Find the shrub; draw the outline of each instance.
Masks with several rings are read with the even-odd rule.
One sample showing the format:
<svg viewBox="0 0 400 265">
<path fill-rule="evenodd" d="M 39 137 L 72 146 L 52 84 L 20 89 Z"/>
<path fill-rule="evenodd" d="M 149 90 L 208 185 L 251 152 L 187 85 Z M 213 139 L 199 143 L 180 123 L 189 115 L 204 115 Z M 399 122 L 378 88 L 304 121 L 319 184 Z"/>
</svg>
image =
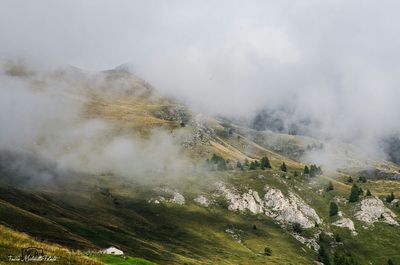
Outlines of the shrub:
<svg viewBox="0 0 400 265">
<path fill-rule="evenodd" d="M 286 162 L 283 162 L 280 168 L 282 170 L 280 171 L 287 172 L 287 167 L 285 163 Z"/>
<path fill-rule="evenodd" d="M 334 190 L 334 187 L 331 181 L 330 180 L 326 189 L 326 191 L 329 191 L 327 192 Z"/>
<path fill-rule="evenodd" d="M 296 223 L 293 223 L 292 227 L 294 232 L 299 233 L 303 232 L 302 231 L 301 225 L 299 223 L 295 222 Z"/>
<path fill-rule="evenodd" d="M 264 251 L 264 255 L 269 256 L 273 255 L 272 254 L 272 250 L 268 247 L 265 247 Z"/>
</svg>

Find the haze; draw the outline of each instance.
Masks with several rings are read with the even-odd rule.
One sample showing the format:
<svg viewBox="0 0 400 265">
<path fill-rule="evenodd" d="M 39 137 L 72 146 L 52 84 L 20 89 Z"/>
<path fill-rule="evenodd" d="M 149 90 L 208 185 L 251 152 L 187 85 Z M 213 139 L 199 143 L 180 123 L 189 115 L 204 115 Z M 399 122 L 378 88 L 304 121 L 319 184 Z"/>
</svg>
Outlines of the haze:
<svg viewBox="0 0 400 265">
<path fill-rule="evenodd" d="M 148 81 L 164 93 L 177 97 L 197 110 L 211 114 L 241 117 L 251 117 L 261 108 L 291 106 L 299 119 L 306 117 L 317 120 L 319 125 L 313 128 L 315 135 L 358 143 L 375 150 L 379 139 L 400 131 L 398 119 L 400 92 L 400 53 L 398 49 L 400 43 L 399 2 L 395 1 L 122 1 L 18 1 L 3 1 L 0 13 L 0 56 L 4 59 L 17 59 L 33 64 L 37 67 L 48 68 L 70 65 L 94 71 L 112 68 L 126 62 L 135 74 Z"/>
</svg>

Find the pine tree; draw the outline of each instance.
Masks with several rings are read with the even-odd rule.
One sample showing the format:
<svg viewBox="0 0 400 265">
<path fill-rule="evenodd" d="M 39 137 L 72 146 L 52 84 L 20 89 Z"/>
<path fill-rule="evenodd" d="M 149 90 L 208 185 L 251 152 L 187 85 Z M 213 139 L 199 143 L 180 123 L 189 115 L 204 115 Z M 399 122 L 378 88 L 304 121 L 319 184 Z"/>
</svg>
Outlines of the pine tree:
<svg viewBox="0 0 400 265">
<path fill-rule="evenodd" d="M 369 189 L 367 189 L 366 196 L 372 196 L 372 195 Z"/>
<path fill-rule="evenodd" d="M 283 162 L 280 168 L 282 170 L 280 171 L 287 172 L 287 167 L 285 163 L 286 162 Z"/>
<path fill-rule="evenodd" d="M 349 202 L 354 202 L 358 201 L 360 193 L 358 186 L 355 184 L 353 184 L 349 198 Z"/>
<path fill-rule="evenodd" d="M 360 187 L 359 190 L 359 195 L 361 195 L 361 197 L 364 193 L 363 189 Z"/>
<path fill-rule="evenodd" d="M 294 177 L 298 177 L 298 175 L 297 171 L 294 171 Z"/>
<path fill-rule="evenodd" d="M 335 237 L 335 241 L 337 242 L 341 242 L 342 240 L 339 234 L 336 234 Z"/>
<path fill-rule="evenodd" d="M 310 172 L 308 167 L 307 164 L 304 168 L 304 174 L 309 174 Z"/>
<path fill-rule="evenodd" d="M 334 187 L 331 181 L 330 180 L 326 189 L 326 191 L 329 191 L 327 192 L 334 190 Z"/>
<path fill-rule="evenodd" d="M 338 211 L 338 206 L 335 202 L 331 202 L 330 205 L 329 212 L 330 216 L 334 216 L 337 215 Z"/>
<path fill-rule="evenodd" d="M 391 203 L 395 198 L 394 194 L 392 191 L 391 194 L 386 197 L 386 202 Z"/>
<path fill-rule="evenodd" d="M 271 165 L 269 160 L 268 157 L 264 156 L 265 157 L 262 157 L 260 161 L 261 167 L 267 168 L 271 168 Z"/>
<path fill-rule="evenodd" d="M 388 265 L 394 265 L 394 262 L 390 259 L 388 259 L 387 264 Z"/>
</svg>

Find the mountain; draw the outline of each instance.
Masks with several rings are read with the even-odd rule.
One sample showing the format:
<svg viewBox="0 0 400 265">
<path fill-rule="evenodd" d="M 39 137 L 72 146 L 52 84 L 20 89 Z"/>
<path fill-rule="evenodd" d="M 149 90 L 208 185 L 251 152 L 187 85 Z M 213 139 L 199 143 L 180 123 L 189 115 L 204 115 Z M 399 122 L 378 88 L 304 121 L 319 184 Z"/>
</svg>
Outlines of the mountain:
<svg viewBox="0 0 400 265">
<path fill-rule="evenodd" d="M 145 81 L 135 76 L 123 66 L 113 70 L 95 73 L 70 68 L 48 73 L 21 70 L 6 74 L 10 79 L 23 84 L 28 99 L 49 97 L 55 105 L 46 121 L 34 122 L 29 133 L 36 137 L 20 146 L 2 144 L 0 155 L 0 222 L 4 231 L 17 235 L 22 231 L 38 240 L 57 244 L 64 248 L 81 251 L 74 264 L 92 264 L 85 261 L 106 263 L 111 261 L 83 257 L 87 251 L 96 251 L 114 245 L 132 257 L 140 257 L 159 264 L 315 264 L 319 261 L 332 264 L 385 264 L 389 258 L 399 263 L 399 225 L 400 167 L 396 164 L 364 153 L 355 146 L 339 142 L 325 141 L 307 136 L 289 134 L 284 130 L 267 130 L 263 127 L 255 128 L 226 117 L 213 117 L 195 112 L 183 103 L 162 94 Z M 15 252 L 27 237 L 15 236 L 12 252 Z M 10 251 L 10 242 L 0 241 L 2 257 Z M 271 167 L 259 165 L 267 157 Z M 339 209 L 335 212 L 330 209 L 333 202 Z M 49 111 L 42 111 L 40 117 L 46 116 Z M 395 198 L 386 198 L 392 191 Z M 350 194 L 354 195 L 354 201 L 349 202 Z"/>
</svg>

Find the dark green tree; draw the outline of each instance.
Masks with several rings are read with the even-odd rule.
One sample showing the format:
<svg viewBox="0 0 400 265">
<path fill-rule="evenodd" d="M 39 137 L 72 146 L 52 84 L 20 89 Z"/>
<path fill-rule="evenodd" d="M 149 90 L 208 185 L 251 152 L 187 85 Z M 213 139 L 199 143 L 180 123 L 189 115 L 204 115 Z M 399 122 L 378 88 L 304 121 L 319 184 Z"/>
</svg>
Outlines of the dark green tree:
<svg viewBox="0 0 400 265">
<path fill-rule="evenodd" d="M 394 262 L 390 259 L 388 259 L 387 264 L 388 265 L 394 265 Z"/>
<path fill-rule="evenodd" d="M 287 167 L 285 163 L 286 162 L 283 162 L 280 168 L 282 170 L 280 171 L 287 172 Z"/>
<path fill-rule="evenodd" d="M 304 168 L 303 174 L 304 173 L 305 174 L 309 174 L 310 172 L 308 167 L 307 164 Z"/>
<path fill-rule="evenodd" d="M 335 241 L 337 242 L 341 242 L 342 240 L 339 234 L 336 234 L 335 237 Z"/>
<path fill-rule="evenodd" d="M 359 189 L 359 193 L 362 197 L 363 196 L 364 192 L 362 188 L 360 186 Z"/>
<path fill-rule="evenodd" d="M 350 175 L 347 180 L 348 183 L 353 183 L 353 179 Z"/>
<path fill-rule="evenodd" d="M 332 182 L 330 180 L 326 189 L 326 191 L 329 191 L 327 192 L 334 190 L 334 187 Z"/>
<path fill-rule="evenodd" d="M 269 160 L 267 156 L 263 156 L 265 157 L 262 157 L 260 161 L 261 167 L 267 168 L 271 168 L 271 165 Z"/>
<path fill-rule="evenodd" d="M 349 202 L 354 202 L 358 201 L 360 193 L 358 186 L 355 184 L 353 184 L 349 198 Z"/>
<path fill-rule="evenodd" d="M 298 172 L 296 171 L 294 171 L 294 177 L 298 177 Z"/>
<path fill-rule="evenodd" d="M 386 202 L 391 203 L 395 198 L 394 194 L 392 191 L 391 194 L 386 197 Z"/>
<path fill-rule="evenodd" d="M 366 177 L 364 176 L 360 176 L 359 175 L 358 182 L 366 183 L 367 181 Z"/>
<path fill-rule="evenodd" d="M 329 214 L 330 216 L 334 216 L 337 215 L 338 211 L 338 206 L 335 202 L 331 202 L 330 205 L 329 210 Z"/>
<path fill-rule="evenodd" d="M 372 195 L 369 189 L 367 189 L 366 196 L 372 196 Z"/>
<path fill-rule="evenodd" d="M 256 165 L 254 161 L 251 161 L 250 163 L 249 170 L 256 170 Z"/>
</svg>

